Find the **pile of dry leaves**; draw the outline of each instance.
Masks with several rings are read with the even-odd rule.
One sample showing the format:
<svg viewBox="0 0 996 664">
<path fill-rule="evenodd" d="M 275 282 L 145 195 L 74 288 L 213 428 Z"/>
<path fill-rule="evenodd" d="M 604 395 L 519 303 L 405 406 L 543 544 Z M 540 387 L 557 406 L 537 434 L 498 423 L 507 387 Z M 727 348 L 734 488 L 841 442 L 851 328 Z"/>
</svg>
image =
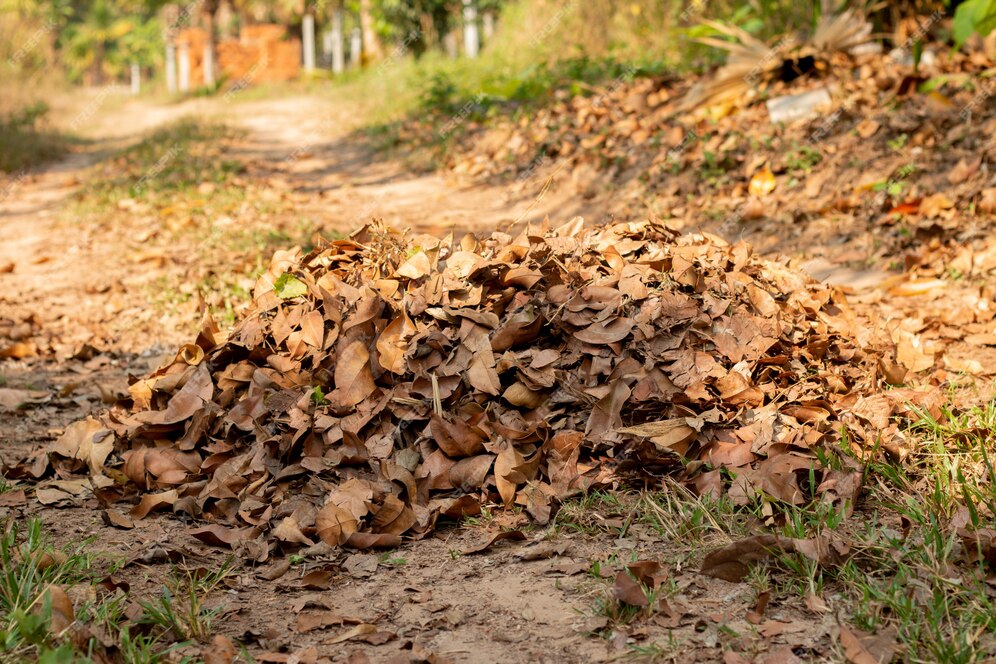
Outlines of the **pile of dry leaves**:
<svg viewBox="0 0 996 664">
<path fill-rule="evenodd" d="M 387 547 L 428 534 L 439 518 L 478 514 L 486 501 L 522 505 L 535 520 L 545 523 L 560 500 L 587 487 L 633 477 L 677 474 L 701 493 L 727 493 L 740 502 L 759 492 L 796 505 L 815 496 L 854 503 L 860 475 L 845 464 L 824 467 L 846 430 L 855 446 L 890 440 L 891 417 L 915 396 L 911 390 L 881 391 L 880 347 L 856 322 L 842 296 L 777 263 L 753 258 L 749 246 L 700 235 L 682 236 L 656 221 L 585 229 L 580 218 L 558 228 L 530 226 L 517 236 L 496 232 L 486 239 L 414 237 L 375 225 L 308 253 L 278 252 L 255 288 L 253 308 L 226 338 L 210 325 L 168 364 L 130 387 L 130 399 L 96 420 L 77 423 L 58 441 L 49 459 L 61 478 L 86 469 L 109 522 L 124 527 L 156 509 L 169 509 L 209 524 L 192 532 L 202 541 L 241 548 L 260 561 L 274 548 L 316 544 Z M 136 502 L 127 516 L 113 502 Z"/>
</svg>

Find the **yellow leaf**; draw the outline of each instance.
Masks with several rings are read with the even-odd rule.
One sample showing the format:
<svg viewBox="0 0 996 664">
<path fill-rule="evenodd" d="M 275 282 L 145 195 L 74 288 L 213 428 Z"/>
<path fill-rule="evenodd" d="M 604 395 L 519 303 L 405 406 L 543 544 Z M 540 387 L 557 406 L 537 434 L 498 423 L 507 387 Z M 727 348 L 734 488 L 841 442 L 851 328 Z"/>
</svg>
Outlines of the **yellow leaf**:
<svg viewBox="0 0 996 664">
<path fill-rule="evenodd" d="M 774 175 L 766 164 L 762 169 L 754 174 L 751 178 L 749 185 L 749 192 L 752 196 L 759 197 L 765 196 L 773 191 L 776 187 L 777 182 Z"/>
</svg>

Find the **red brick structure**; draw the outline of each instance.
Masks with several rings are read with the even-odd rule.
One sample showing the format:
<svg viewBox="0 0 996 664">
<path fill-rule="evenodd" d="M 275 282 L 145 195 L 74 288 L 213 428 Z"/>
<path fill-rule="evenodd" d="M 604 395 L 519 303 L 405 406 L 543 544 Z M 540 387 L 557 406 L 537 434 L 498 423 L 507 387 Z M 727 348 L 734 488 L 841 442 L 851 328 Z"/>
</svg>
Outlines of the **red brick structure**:
<svg viewBox="0 0 996 664">
<path fill-rule="evenodd" d="M 238 39 L 223 40 L 217 43 L 218 71 L 222 79 L 231 84 L 237 82 L 242 86 L 263 82 L 286 81 L 297 77 L 301 67 L 301 46 L 299 40 L 288 38 L 284 26 L 269 24 L 262 24 L 243 27 Z M 199 28 L 188 28 L 179 32 L 174 40 L 177 50 L 184 46 L 188 49 L 190 60 L 190 86 L 194 88 L 204 85 L 204 47 L 207 41 L 206 31 Z"/>
</svg>

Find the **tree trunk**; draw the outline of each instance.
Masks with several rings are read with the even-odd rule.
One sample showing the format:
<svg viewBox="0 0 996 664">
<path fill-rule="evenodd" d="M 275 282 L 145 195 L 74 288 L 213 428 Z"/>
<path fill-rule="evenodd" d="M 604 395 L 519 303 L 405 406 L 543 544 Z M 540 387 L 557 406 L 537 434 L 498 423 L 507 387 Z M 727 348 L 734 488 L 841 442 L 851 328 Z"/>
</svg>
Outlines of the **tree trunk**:
<svg viewBox="0 0 996 664">
<path fill-rule="evenodd" d="M 372 11 L 371 0 L 360 0 L 360 20 L 363 44 L 363 49 L 365 53 L 371 61 L 376 61 L 382 59 L 383 55 L 383 50 L 379 40 L 374 29 L 374 21 Z"/>
<path fill-rule="evenodd" d="M 103 68 L 106 49 L 105 39 L 99 39 L 94 50 L 94 57 L 92 67 L 92 79 L 91 84 L 95 86 L 101 85 L 104 79 L 103 74 Z"/>
<path fill-rule="evenodd" d="M 234 30 L 235 17 L 237 16 L 236 11 L 232 4 L 231 0 L 221 0 L 217 16 L 218 28 L 218 34 L 221 40 L 228 40 L 238 37 Z"/>
<path fill-rule="evenodd" d="M 203 12 L 204 26 L 207 38 L 206 47 L 209 57 L 205 58 L 203 63 L 204 67 L 203 75 L 205 86 L 213 86 L 216 80 L 217 62 L 217 40 L 215 26 L 217 13 L 220 7 L 220 0 L 206 0 L 203 4 Z"/>
</svg>

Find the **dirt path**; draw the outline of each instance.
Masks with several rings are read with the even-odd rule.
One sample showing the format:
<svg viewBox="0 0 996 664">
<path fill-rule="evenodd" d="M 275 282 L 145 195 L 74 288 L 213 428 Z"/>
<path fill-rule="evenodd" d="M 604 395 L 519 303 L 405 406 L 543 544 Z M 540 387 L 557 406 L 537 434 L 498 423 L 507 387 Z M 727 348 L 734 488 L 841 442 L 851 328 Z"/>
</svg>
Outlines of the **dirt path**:
<svg viewBox="0 0 996 664">
<path fill-rule="evenodd" d="M 781 662 L 838 659 L 835 617 L 795 605 L 772 605 L 761 624 L 748 616 L 759 600 L 755 587 L 704 578 L 695 572 L 702 549 L 722 542 L 689 542 L 631 520 L 629 505 L 601 506 L 601 517 L 540 532 L 518 514 L 489 515 L 472 527 L 439 530 L 425 541 L 408 543 L 387 555 L 315 549 L 285 568 L 264 556 L 228 579 L 217 630 L 248 648 L 259 661 L 331 661 L 582 662 L 620 659 L 708 661 L 762 661 Z M 133 142 L 151 130 L 193 112 L 246 130 L 225 156 L 245 164 L 248 184 L 270 187 L 291 202 L 291 214 L 324 231 L 348 232 L 377 217 L 392 225 L 439 233 L 489 230 L 549 215 L 556 222 L 585 207 L 585 201 L 568 190 L 534 198 L 497 185 L 467 186 L 439 174 L 413 175 L 399 162 L 381 159 L 351 131 L 350 117 L 318 97 L 259 101 L 198 100 L 164 107 L 130 102 L 101 114 L 87 128 L 94 145 L 14 185 L 0 204 L 0 340 L 24 343 L 24 357 L 1 361 L 0 389 L 33 391 L 37 402 L 15 411 L 0 411 L 0 457 L 37 455 L 69 425 L 125 393 L 129 375 L 143 375 L 188 339 L 198 320 L 190 307 L 166 314 L 148 302 L 166 269 L 181 273 L 191 267 L 148 243 L 154 230 L 99 220 L 82 224 L 71 216 L 76 195 L 113 148 Z M 131 531 L 106 526 L 101 505 L 87 493 L 70 496 L 58 507 L 39 504 L 34 498 L 18 510 L 25 516 L 40 516 L 60 543 L 96 536 L 96 549 L 129 562 L 122 572 L 136 597 L 156 597 L 169 572 L 166 562 L 182 556 L 190 566 L 218 567 L 226 553 L 191 538 L 188 526 L 174 518 L 145 519 Z M 661 561 L 669 571 L 667 609 L 630 630 L 620 616 L 608 615 L 612 577 L 624 564 L 639 560 Z M 889 311 L 874 290 L 883 274 L 814 261 L 811 272 L 836 283 L 862 289 L 869 309 Z M 500 528 L 521 528 L 532 542 L 525 548 L 500 545 L 479 555 L 463 553 Z M 362 640 L 342 639 L 358 623 L 376 628 Z"/>
<path fill-rule="evenodd" d="M 259 164 L 262 171 L 285 180 L 293 190 L 308 195 L 305 211 L 317 214 L 325 226 L 345 231 L 352 230 L 377 217 L 398 228 L 408 227 L 434 232 L 491 230 L 521 221 L 541 219 L 563 203 L 563 197 L 544 197 L 538 200 L 514 196 L 508 187 L 463 184 L 439 174 L 412 174 L 401 162 L 380 159 L 367 144 L 348 131 L 354 123 L 340 112 L 329 111 L 327 102 L 307 97 L 245 104 L 240 106 L 237 118 L 231 118 L 232 123 L 249 131 L 244 157 Z"/>
</svg>

